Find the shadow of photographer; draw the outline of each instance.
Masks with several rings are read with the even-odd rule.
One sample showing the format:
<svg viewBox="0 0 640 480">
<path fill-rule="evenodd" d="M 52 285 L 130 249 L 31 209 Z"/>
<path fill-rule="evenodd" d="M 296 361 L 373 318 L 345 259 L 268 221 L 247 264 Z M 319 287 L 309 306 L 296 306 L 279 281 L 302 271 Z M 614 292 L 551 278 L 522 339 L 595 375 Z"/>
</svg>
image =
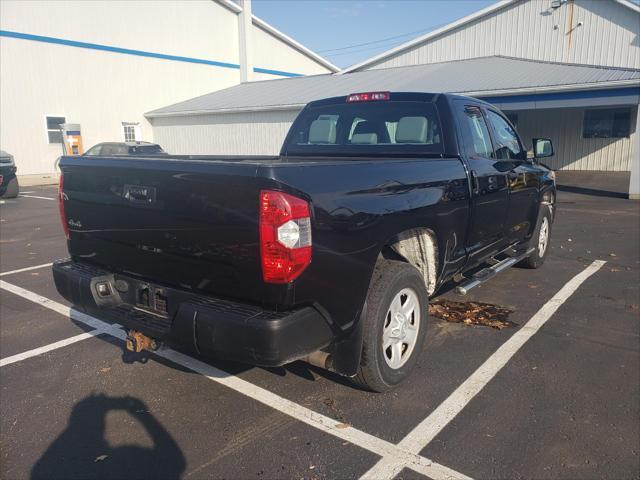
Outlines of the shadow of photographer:
<svg viewBox="0 0 640 480">
<path fill-rule="evenodd" d="M 183 453 L 173 438 L 150 412 L 145 403 L 135 397 L 111 397 L 102 394 L 88 396 L 75 405 L 69 419 L 68 427 L 48 448 L 31 470 L 31 480 L 50 479 L 107 478 L 112 479 L 135 478 L 166 479 L 179 479 L 186 466 L 186 462 Z M 105 436 L 106 416 L 111 411 L 125 412 L 146 430 L 153 444 L 150 448 L 138 445 L 126 445 L 110 446 Z M 128 421 L 122 428 L 130 428 Z"/>
</svg>

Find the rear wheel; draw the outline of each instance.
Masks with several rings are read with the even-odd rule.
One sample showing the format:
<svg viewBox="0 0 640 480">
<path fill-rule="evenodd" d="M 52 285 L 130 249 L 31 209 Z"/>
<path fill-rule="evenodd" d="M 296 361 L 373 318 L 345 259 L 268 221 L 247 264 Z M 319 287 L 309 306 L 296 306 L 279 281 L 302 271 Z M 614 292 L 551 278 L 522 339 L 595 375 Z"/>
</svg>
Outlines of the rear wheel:
<svg viewBox="0 0 640 480">
<path fill-rule="evenodd" d="M 363 344 L 359 372 L 353 380 L 359 385 L 367 389 L 379 392 L 391 390 L 410 375 L 422 350 L 428 322 L 428 298 L 423 278 L 417 269 L 405 262 L 384 260 L 377 265 L 367 298 L 367 310 L 363 320 Z"/>
<path fill-rule="evenodd" d="M 19 190 L 19 186 L 17 178 L 16 179 L 15 177 L 10 180 L 8 184 L 5 193 L 1 196 L 4 198 L 15 198 L 18 196 Z"/>
<path fill-rule="evenodd" d="M 540 212 L 537 225 L 529 244 L 529 248 L 534 248 L 534 250 L 530 256 L 521 263 L 523 267 L 534 269 L 539 268 L 544 262 L 548 253 L 550 246 L 551 229 L 552 215 L 549 206 L 543 204 L 540 207 Z"/>
</svg>

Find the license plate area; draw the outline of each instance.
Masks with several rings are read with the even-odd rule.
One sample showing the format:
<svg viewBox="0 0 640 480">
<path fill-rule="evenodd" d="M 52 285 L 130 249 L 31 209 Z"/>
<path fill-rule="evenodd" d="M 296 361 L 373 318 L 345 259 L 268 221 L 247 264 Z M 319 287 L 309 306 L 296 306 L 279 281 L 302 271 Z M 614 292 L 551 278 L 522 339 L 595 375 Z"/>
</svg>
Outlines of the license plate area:
<svg viewBox="0 0 640 480">
<path fill-rule="evenodd" d="M 158 315 L 165 317 L 168 317 L 169 307 L 167 292 L 163 287 L 158 287 L 148 284 L 137 284 L 135 291 L 135 306 L 139 309 Z"/>
</svg>

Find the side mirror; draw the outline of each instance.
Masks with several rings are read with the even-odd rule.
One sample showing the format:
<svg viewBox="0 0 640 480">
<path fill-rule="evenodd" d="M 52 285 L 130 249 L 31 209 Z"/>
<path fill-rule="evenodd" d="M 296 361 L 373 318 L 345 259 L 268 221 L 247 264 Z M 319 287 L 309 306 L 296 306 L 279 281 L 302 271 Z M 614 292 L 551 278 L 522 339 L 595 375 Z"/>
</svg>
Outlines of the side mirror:
<svg viewBox="0 0 640 480">
<path fill-rule="evenodd" d="M 532 142 L 533 144 L 533 156 L 536 158 L 541 158 L 550 157 L 554 155 L 553 145 L 550 139 L 538 138 L 534 138 Z"/>
</svg>

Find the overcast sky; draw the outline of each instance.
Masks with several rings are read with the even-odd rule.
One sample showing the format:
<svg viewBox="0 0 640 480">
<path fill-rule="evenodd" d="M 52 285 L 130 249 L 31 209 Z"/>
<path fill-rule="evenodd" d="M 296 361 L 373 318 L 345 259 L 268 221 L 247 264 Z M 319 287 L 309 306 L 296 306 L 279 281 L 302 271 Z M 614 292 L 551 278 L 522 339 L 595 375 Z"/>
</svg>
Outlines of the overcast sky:
<svg viewBox="0 0 640 480">
<path fill-rule="evenodd" d="M 253 13 L 309 48 L 322 55 L 333 63 L 340 67 L 347 67 L 448 23 L 495 3 L 491 0 L 253 0 L 252 5 Z"/>
</svg>

